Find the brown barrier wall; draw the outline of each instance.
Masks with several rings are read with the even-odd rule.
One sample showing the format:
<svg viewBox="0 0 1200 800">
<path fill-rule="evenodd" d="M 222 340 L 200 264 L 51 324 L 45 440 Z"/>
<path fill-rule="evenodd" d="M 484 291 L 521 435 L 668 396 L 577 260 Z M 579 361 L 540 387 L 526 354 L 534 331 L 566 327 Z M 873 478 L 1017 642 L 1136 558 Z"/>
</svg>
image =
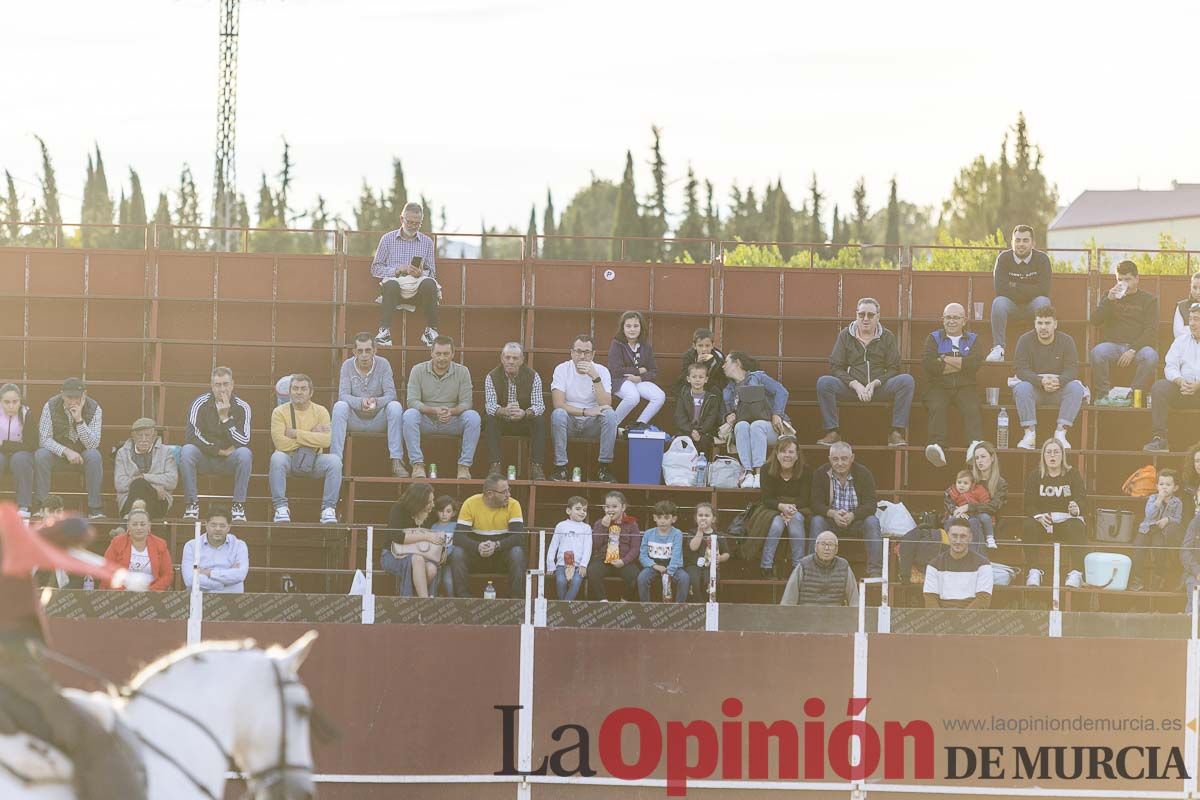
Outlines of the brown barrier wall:
<svg viewBox="0 0 1200 800">
<path fill-rule="evenodd" d="M 1180 641 L 895 635 L 868 636 L 868 720 L 882 732 L 885 721 L 927 720 L 934 728 L 936 783 L 977 787 L 981 782 L 946 782 L 945 746 L 1005 746 L 1009 778 L 986 782 L 992 788 L 1032 786 L 1012 778 L 1013 747 L 1097 745 L 1183 747 L 1183 731 L 1062 733 L 951 733 L 944 729 L 943 718 L 1126 718 L 1183 724 L 1186 645 Z M 493 705 L 518 703 L 519 629 L 515 627 L 205 623 L 205 639 L 255 637 L 260 644 L 287 643 L 311 627 L 322 634 L 301 674 L 316 702 L 342 731 L 338 743 L 315 747 L 321 773 L 412 774 L 490 774 L 501 766 L 501 724 Z M 853 687 L 854 639 L 853 635 L 540 629 L 535 633 L 534 706 L 534 764 L 557 748 L 548 733 L 562 723 L 582 724 L 591 734 L 591 767 L 605 776 L 598 754 L 600 724 L 607 714 L 626 705 L 647 709 L 661 722 L 706 720 L 718 728 L 727 719 L 719 706 L 727 696 L 741 699 L 745 711 L 736 719 L 804 723 L 804 700 L 815 696 L 825 703 L 826 738 L 842 719 Z M 184 623 L 54 620 L 54 632 L 64 651 L 116 675 L 158 654 L 183 638 Z M 330 786 L 322 797 L 511 797 L 513 790 L 361 788 Z M 542 787 L 539 797 L 617 797 L 612 788 Z M 1176 783 L 1104 781 L 1104 789 L 1178 788 Z M 628 727 L 622 741 L 626 759 L 636 759 L 638 739 Z M 1050 781 L 1042 783 L 1062 788 L 1099 788 L 1099 783 Z M 662 791 L 621 792 L 618 796 L 663 797 Z M 769 774 L 777 775 L 777 760 L 772 752 Z M 654 777 L 665 777 L 665 755 Z"/>
</svg>

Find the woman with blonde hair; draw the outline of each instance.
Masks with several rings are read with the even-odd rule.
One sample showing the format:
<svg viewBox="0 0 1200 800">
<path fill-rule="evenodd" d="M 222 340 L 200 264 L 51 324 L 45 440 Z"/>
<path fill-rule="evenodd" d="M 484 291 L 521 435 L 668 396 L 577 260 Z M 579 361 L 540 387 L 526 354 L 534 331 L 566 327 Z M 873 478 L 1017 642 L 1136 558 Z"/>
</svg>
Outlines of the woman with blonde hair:
<svg viewBox="0 0 1200 800">
<path fill-rule="evenodd" d="M 1045 569 L 1053 562 L 1052 541 L 1063 544 L 1061 560 L 1067 572 L 1065 586 L 1072 588 L 1081 587 L 1082 577 L 1079 566 L 1082 562 L 1081 550 L 1086 543 L 1087 534 L 1083 516 L 1087 498 L 1083 479 L 1078 470 L 1067 464 L 1065 451 L 1059 438 L 1049 438 L 1043 443 L 1038 467 L 1029 474 L 1025 483 L 1023 528 L 1026 562 L 1037 566 L 1030 568 L 1026 582 L 1027 586 L 1040 586 Z"/>
</svg>

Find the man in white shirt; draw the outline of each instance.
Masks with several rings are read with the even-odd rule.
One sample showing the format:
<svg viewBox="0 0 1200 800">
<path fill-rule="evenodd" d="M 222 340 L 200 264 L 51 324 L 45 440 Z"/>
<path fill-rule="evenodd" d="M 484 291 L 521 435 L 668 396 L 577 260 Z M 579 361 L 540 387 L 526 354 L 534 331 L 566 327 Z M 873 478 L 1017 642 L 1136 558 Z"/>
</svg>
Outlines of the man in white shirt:
<svg viewBox="0 0 1200 800">
<path fill-rule="evenodd" d="M 209 512 L 205 528 L 205 535 L 200 540 L 198 579 L 201 591 L 217 593 L 244 593 L 244 579 L 248 572 L 249 562 L 247 545 L 230 532 L 230 512 L 222 507 L 212 507 Z M 181 572 L 186 587 L 190 590 L 192 586 L 196 540 L 192 539 L 185 544 L 181 561 Z"/>
<path fill-rule="evenodd" d="M 1168 415 L 1171 408 L 1200 408 L 1200 303 L 1195 303 L 1189 308 L 1187 332 L 1175 339 L 1165 357 L 1164 378 L 1155 382 L 1151 388 L 1152 440 L 1142 448 L 1149 452 L 1166 452 L 1170 449 L 1167 441 Z"/>
<path fill-rule="evenodd" d="M 570 360 L 559 364 L 553 372 L 552 385 L 553 410 L 551 416 L 551 429 L 555 460 L 555 469 L 551 476 L 552 481 L 569 481 L 567 446 L 569 438 L 599 439 L 599 469 L 596 480 L 603 482 L 616 482 L 610 471 L 614 451 L 617 429 L 616 419 L 612 404 L 611 375 L 606 367 L 595 363 L 595 344 L 591 335 L 581 334 L 573 340 Z"/>
</svg>

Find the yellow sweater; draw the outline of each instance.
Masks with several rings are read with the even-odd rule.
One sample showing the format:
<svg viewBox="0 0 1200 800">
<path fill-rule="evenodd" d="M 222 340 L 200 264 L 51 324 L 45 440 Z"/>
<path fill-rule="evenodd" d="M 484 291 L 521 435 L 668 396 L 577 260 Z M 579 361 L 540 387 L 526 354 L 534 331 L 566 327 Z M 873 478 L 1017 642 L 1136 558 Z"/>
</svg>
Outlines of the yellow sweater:
<svg viewBox="0 0 1200 800">
<path fill-rule="evenodd" d="M 302 446 L 324 450 L 329 448 L 331 443 L 331 432 L 316 433 L 311 430 L 320 425 L 330 425 L 331 419 L 328 410 L 319 404 L 309 402 L 309 407 L 303 411 L 295 410 L 296 420 L 297 438 L 293 439 L 285 435 L 285 430 L 291 426 L 291 403 L 276 406 L 271 415 L 271 437 L 276 450 L 286 453 L 291 452 Z"/>
</svg>

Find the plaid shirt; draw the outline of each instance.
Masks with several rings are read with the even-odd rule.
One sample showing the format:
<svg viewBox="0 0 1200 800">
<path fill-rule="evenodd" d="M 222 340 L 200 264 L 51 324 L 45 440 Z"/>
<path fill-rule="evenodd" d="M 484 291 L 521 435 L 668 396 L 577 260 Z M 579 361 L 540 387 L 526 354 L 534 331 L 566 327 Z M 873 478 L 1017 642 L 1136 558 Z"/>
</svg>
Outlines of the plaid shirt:
<svg viewBox="0 0 1200 800">
<path fill-rule="evenodd" d="M 852 474 L 848 476 L 844 485 L 831 471 L 830 476 L 832 498 L 831 496 L 830 508 L 846 511 L 854 511 L 859 504 Z"/>
<path fill-rule="evenodd" d="M 542 382 L 539 374 L 535 370 L 533 378 L 531 397 L 532 404 L 531 409 L 534 416 L 543 416 L 545 408 L 544 403 Z M 490 372 L 485 378 L 485 411 L 487 416 L 495 416 L 500 405 Z M 508 384 L 508 396 L 505 405 L 514 404 L 519 404 L 516 392 L 516 381 L 510 380 Z"/>
<path fill-rule="evenodd" d="M 414 256 L 421 256 L 423 260 L 423 272 L 425 276 L 436 278 L 435 251 L 430 237 L 418 231 L 414 239 L 408 240 L 401 237 L 399 229 L 382 235 L 371 268 L 371 275 L 379 279 L 394 277 L 408 268 Z"/>
</svg>

